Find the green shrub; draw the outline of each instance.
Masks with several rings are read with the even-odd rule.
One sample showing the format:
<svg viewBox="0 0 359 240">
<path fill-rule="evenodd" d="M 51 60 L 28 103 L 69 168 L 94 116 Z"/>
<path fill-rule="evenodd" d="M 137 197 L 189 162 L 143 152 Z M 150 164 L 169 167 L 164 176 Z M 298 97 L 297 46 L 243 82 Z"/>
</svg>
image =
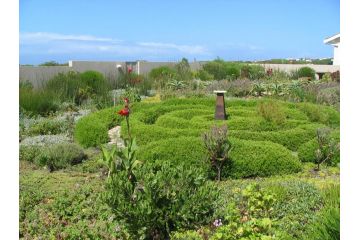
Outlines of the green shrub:
<svg viewBox="0 0 359 240">
<path fill-rule="evenodd" d="M 315 70 L 309 67 L 303 67 L 298 70 L 298 77 L 300 78 L 307 77 L 312 79 L 313 81 L 315 78 L 315 74 L 316 74 Z"/>
<path fill-rule="evenodd" d="M 202 69 L 198 71 L 198 78 L 203 81 L 209 81 L 214 80 L 214 75 L 213 75 Z"/>
<path fill-rule="evenodd" d="M 298 155 L 299 159 L 303 162 L 311 162 L 315 163 L 316 159 L 315 152 L 319 147 L 319 145 L 317 139 L 318 138 L 314 138 L 303 144 L 298 148 Z M 338 151 L 333 157 L 330 163 L 330 165 L 335 166 L 340 162 L 340 154 Z M 335 131 L 333 132 L 332 132 L 330 137 L 339 142 L 340 138 L 340 134 L 339 131 Z"/>
<path fill-rule="evenodd" d="M 46 116 L 53 112 L 54 112 L 58 109 L 58 105 L 57 103 L 58 99 L 54 93 L 38 90 L 34 90 L 26 88 L 21 88 L 19 94 L 19 100 L 20 108 L 31 114 Z"/>
<path fill-rule="evenodd" d="M 217 189 L 213 183 L 206 181 L 205 177 L 200 174 L 195 170 L 181 166 L 176 166 L 171 163 L 162 162 L 161 166 L 154 167 L 147 165 L 139 168 L 136 174 L 136 178 L 140 182 L 133 184 L 125 171 L 120 171 L 110 176 L 107 182 L 104 198 L 106 202 L 111 208 L 117 219 L 124 220 L 133 239 L 167 239 L 172 231 L 180 229 L 192 229 L 210 221 L 213 214 L 213 210 L 218 194 Z"/>
<path fill-rule="evenodd" d="M 74 132 L 74 136 L 76 141 L 80 144 L 85 147 L 98 146 L 109 141 L 108 131 L 109 129 L 121 123 L 122 119 L 117 113 L 120 107 L 113 107 L 111 108 L 104 109 L 86 116 L 80 119 L 76 124 Z"/>
<path fill-rule="evenodd" d="M 228 177 L 234 178 L 251 177 L 255 177 L 257 176 L 262 177 L 276 175 L 293 173 L 301 170 L 301 165 L 297 158 L 288 150 L 282 146 L 271 142 L 241 141 L 234 139 L 230 141 L 233 143 L 233 148 L 230 154 L 230 157 L 232 164 L 224 168 L 223 173 Z"/>
<path fill-rule="evenodd" d="M 34 162 L 35 158 L 39 155 L 41 151 L 41 147 L 35 146 L 37 145 L 31 146 L 29 146 L 20 144 L 19 151 L 19 160 L 24 161 Z"/>
<path fill-rule="evenodd" d="M 35 163 L 41 166 L 47 166 L 51 172 L 58 169 L 65 168 L 71 165 L 77 164 L 81 162 L 86 158 L 86 156 L 83 151 L 81 147 L 75 144 L 71 143 L 65 143 L 61 144 L 56 144 L 47 146 L 42 148 L 40 153 L 35 159 Z"/>
<path fill-rule="evenodd" d="M 208 171 L 210 167 L 210 164 L 206 162 L 206 151 L 200 137 L 179 137 L 177 138 L 173 138 L 163 139 L 159 141 L 151 142 L 144 146 L 139 149 L 138 154 L 138 159 L 148 162 L 154 165 L 160 166 L 164 161 L 170 161 L 172 164 L 177 165 L 183 164 L 201 169 L 205 171 Z"/>
</svg>

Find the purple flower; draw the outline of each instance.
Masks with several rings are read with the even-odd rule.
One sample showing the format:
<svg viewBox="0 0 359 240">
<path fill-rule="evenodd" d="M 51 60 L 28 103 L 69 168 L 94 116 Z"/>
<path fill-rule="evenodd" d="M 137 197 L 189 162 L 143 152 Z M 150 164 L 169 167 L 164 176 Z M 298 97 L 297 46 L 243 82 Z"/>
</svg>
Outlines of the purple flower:
<svg viewBox="0 0 359 240">
<path fill-rule="evenodd" d="M 216 219 L 213 223 L 214 226 L 217 227 L 221 226 L 222 224 L 222 223 L 221 219 Z"/>
</svg>

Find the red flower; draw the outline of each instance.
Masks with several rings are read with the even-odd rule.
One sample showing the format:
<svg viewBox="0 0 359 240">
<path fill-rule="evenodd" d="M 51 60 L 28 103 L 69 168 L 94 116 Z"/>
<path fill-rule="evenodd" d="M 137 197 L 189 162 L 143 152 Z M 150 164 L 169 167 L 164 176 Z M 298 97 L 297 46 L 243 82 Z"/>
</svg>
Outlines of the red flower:
<svg viewBox="0 0 359 240">
<path fill-rule="evenodd" d="M 131 73 L 132 71 L 132 67 L 128 68 L 128 73 Z"/>
<path fill-rule="evenodd" d="M 129 99 L 128 98 L 124 98 L 124 101 L 127 105 L 129 103 Z"/>
<path fill-rule="evenodd" d="M 126 116 L 126 118 L 129 114 L 129 112 L 128 108 L 125 108 L 121 110 L 117 113 L 122 116 Z"/>
</svg>

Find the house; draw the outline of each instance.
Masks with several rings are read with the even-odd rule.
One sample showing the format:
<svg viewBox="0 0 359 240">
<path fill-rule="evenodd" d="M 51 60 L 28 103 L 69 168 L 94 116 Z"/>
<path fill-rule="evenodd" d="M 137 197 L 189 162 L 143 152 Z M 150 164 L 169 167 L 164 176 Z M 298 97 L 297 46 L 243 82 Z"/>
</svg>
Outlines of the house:
<svg viewBox="0 0 359 240">
<path fill-rule="evenodd" d="M 340 33 L 339 33 L 335 35 L 327 38 L 322 41 L 326 44 L 331 45 L 334 47 L 334 54 L 333 61 L 333 65 L 340 65 L 340 52 L 339 48 L 340 42 Z"/>
</svg>

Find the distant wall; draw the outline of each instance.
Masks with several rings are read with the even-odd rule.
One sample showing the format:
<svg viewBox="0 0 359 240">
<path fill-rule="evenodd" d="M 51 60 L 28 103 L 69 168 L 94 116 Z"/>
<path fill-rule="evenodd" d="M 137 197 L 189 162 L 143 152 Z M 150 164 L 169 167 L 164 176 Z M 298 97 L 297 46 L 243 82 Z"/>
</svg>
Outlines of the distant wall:
<svg viewBox="0 0 359 240">
<path fill-rule="evenodd" d="M 265 69 L 281 70 L 282 71 L 288 72 L 299 69 L 306 66 L 312 68 L 317 72 L 315 73 L 320 73 L 331 72 L 329 73 L 335 72 L 340 70 L 340 66 L 334 65 L 324 65 L 304 64 L 258 64 L 265 67 Z"/>
<path fill-rule="evenodd" d="M 168 66 L 172 67 L 178 62 L 158 62 L 136 61 L 132 62 L 116 61 L 111 62 L 89 61 L 69 61 L 69 66 L 20 66 L 19 73 L 19 81 L 29 81 L 33 84 L 35 88 L 39 88 L 47 81 L 59 73 L 65 73 L 71 71 L 83 72 L 85 71 L 92 70 L 100 72 L 108 79 L 112 82 L 113 81 L 117 80 L 121 73 L 127 72 L 127 68 L 131 67 L 134 73 L 146 75 L 154 68 L 162 66 Z M 267 69 L 277 69 L 283 71 L 289 72 L 300 68 L 306 66 L 313 68 L 317 73 L 334 72 L 340 70 L 340 67 L 335 65 L 324 65 L 302 64 L 258 64 L 263 66 Z M 207 62 L 190 62 L 190 67 L 192 71 L 196 71 L 202 68 L 202 65 Z"/>
</svg>

